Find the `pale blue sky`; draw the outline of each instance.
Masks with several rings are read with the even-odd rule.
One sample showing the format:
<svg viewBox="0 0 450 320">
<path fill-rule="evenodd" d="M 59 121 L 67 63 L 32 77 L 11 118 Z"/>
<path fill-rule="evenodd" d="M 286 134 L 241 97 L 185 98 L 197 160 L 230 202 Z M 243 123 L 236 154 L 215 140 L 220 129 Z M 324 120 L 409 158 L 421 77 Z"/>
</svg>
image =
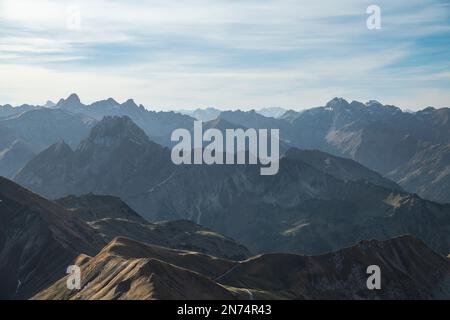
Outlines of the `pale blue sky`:
<svg viewBox="0 0 450 320">
<path fill-rule="evenodd" d="M 320 105 L 336 96 L 363 101 L 374 99 L 405 108 L 416 109 L 428 106 L 450 106 L 450 2 L 431 0 L 368 1 L 362 0 L 323 1 L 265 0 L 178 0 L 122 1 L 90 0 L 69 1 L 33 0 L 0 0 L 0 104 L 44 103 L 48 99 L 56 100 L 76 91 L 85 103 L 109 97 L 122 101 L 130 97 L 152 109 L 194 108 L 199 107 L 238 108 L 245 109 L 276 106 L 298 109 Z M 368 30 L 366 9 L 373 3 L 381 8 L 382 30 Z M 70 13 L 80 12 L 80 26 L 68 22 Z"/>
</svg>

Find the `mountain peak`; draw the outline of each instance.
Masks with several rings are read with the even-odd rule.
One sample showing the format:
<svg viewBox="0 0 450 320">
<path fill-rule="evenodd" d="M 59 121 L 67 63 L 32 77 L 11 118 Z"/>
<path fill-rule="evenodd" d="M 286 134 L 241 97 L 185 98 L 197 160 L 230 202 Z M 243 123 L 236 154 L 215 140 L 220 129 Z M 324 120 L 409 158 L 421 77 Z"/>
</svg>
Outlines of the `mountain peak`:
<svg viewBox="0 0 450 320">
<path fill-rule="evenodd" d="M 118 108 L 119 104 L 120 105 L 116 100 L 112 98 L 107 98 L 109 99 L 97 101 L 91 104 L 91 107 L 95 109 L 96 108 L 102 109 L 105 110 L 110 110 Z"/>
<path fill-rule="evenodd" d="M 53 101 L 49 100 L 45 103 L 44 107 L 48 108 L 52 108 L 56 106 L 56 105 Z"/>
<path fill-rule="evenodd" d="M 122 106 L 123 107 L 127 107 L 138 108 L 138 106 L 133 99 L 129 99 L 123 103 Z"/>
<path fill-rule="evenodd" d="M 107 99 L 107 103 L 108 102 L 112 104 L 118 104 L 118 102 L 113 98 L 111 97 Z"/>
<path fill-rule="evenodd" d="M 149 141 L 148 137 L 143 130 L 136 125 L 128 116 L 107 116 L 94 126 L 86 142 L 92 143 L 98 146 L 109 146 L 125 140 L 133 141 L 135 143 L 141 144 Z"/>
<path fill-rule="evenodd" d="M 74 93 L 72 93 L 65 101 L 69 103 L 73 103 L 80 104 L 81 102 L 81 101 L 78 95 Z"/>
<path fill-rule="evenodd" d="M 336 97 L 335 98 L 328 102 L 326 105 L 327 108 L 331 108 L 333 109 L 337 108 L 346 107 L 349 105 L 348 100 L 347 102 L 344 98 L 340 98 Z"/>
<path fill-rule="evenodd" d="M 82 106 L 80 99 L 77 94 L 73 93 L 66 98 L 68 99 L 60 99 L 58 103 L 57 102 L 57 107 L 66 108 L 72 108 Z"/>
</svg>

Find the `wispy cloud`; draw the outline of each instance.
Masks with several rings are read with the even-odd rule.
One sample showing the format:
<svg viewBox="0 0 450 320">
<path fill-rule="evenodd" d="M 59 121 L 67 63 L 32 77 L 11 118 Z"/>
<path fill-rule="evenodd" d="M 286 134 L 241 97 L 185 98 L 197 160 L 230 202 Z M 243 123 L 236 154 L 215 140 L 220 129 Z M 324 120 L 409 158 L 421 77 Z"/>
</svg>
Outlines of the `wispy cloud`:
<svg viewBox="0 0 450 320">
<path fill-rule="evenodd" d="M 366 28 L 366 8 L 372 1 L 350 0 L 337 1 L 257 0 L 121 1 L 93 0 L 64 1 L 41 0 L 0 0 L 0 89 L 1 103 L 42 103 L 49 98 L 55 99 L 75 91 L 88 101 L 112 96 L 118 99 L 132 97 L 153 108 L 164 108 L 209 106 L 246 108 L 275 105 L 298 108 L 321 104 L 336 95 L 361 100 L 375 99 L 412 108 L 428 105 L 450 105 L 448 90 L 449 78 L 450 32 L 449 28 L 450 8 L 446 2 L 434 0 L 377 1 L 382 10 L 382 30 L 371 31 Z M 81 24 L 79 29 L 67 29 L 67 18 L 74 8 L 80 10 Z M 407 92 L 425 90 L 426 94 L 414 96 Z"/>
</svg>

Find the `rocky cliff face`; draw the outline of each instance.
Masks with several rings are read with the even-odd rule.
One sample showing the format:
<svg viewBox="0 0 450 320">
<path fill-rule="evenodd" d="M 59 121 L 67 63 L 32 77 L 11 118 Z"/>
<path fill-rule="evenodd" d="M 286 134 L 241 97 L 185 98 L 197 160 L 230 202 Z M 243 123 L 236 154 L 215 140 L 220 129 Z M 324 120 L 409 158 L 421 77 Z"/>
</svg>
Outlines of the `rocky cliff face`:
<svg viewBox="0 0 450 320">
<path fill-rule="evenodd" d="M 387 177 L 392 179 L 398 181 L 400 185 L 406 189 L 421 195 L 428 199 L 441 202 L 450 202 L 448 196 L 450 193 L 450 144 L 442 144 L 432 145 L 428 144 L 427 146 L 423 146 L 406 164 L 388 173 Z"/>
</svg>

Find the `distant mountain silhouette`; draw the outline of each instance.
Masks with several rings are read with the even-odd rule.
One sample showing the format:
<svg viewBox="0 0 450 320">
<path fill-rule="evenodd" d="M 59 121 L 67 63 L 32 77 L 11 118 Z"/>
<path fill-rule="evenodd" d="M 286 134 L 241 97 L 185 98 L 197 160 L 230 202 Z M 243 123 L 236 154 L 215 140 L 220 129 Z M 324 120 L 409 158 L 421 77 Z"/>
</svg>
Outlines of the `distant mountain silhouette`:
<svg viewBox="0 0 450 320">
<path fill-rule="evenodd" d="M 217 118 L 221 112 L 220 110 L 213 108 L 207 108 L 205 109 L 185 110 L 178 110 L 180 113 L 188 115 L 197 120 L 200 120 L 205 122 L 213 120 Z"/>
<path fill-rule="evenodd" d="M 26 112 L 21 112 L 6 118 L 0 118 L 0 175 L 11 178 L 35 155 L 56 142 L 63 140 L 74 148 L 89 132 L 96 121 L 84 115 L 76 114 L 67 111 L 44 108 L 35 108 Z"/>
<path fill-rule="evenodd" d="M 7 122 L 11 124 L 5 127 L 2 120 L 43 109 L 43 118 L 50 117 L 47 113 L 51 111 L 67 112 L 99 121 L 105 116 L 127 116 L 143 129 L 152 140 L 165 146 L 173 146 L 169 136 L 177 127 L 192 130 L 195 118 L 212 121 L 217 117 L 230 123 L 230 127 L 240 127 L 262 129 L 280 129 L 283 153 L 293 146 L 302 149 L 315 149 L 338 156 L 352 159 L 375 171 L 392 178 L 409 192 L 413 192 L 431 200 L 442 202 L 450 202 L 450 192 L 447 185 L 450 169 L 445 153 L 432 156 L 443 161 L 434 161 L 432 168 L 430 162 L 422 164 L 423 156 L 429 146 L 434 145 L 433 153 L 446 149 L 438 147 L 450 144 L 450 108 L 437 109 L 429 107 L 417 112 L 405 112 L 394 106 L 382 104 L 374 100 L 364 103 L 337 98 L 333 99 L 324 106 L 298 112 L 290 110 L 278 117 L 272 117 L 270 111 L 282 111 L 278 108 L 255 111 L 220 111 L 213 108 L 182 111 L 193 116 L 174 112 L 156 112 L 147 110 L 143 105 L 137 105 L 131 98 L 122 104 L 111 98 L 85 105 L 75 93 L 60 101 L 55 105 L 50 103 L 44 107 L 25 105 L 13 108 L 9 105 L 0 107 L 0 153 L 10 147 L 12 143 L 19 139 L 36 153 L 57 141 L 65 140 L 73 149 L 81 138 L 73 131 L 74 121 L 60 117 L 57 121 L 61 127 L 68 126 L 67 133 L 40 127 L 47 122 L 38 119 Z M 31 135 L 14 133 L 19 126 L 23 131 L 22 123 L 26 123 L 25 128 L 30 127 L 29 131 L 37 134 L 38 141 Z M 430 179 L 426 173 L 431 171 L 441 173 L 434 179 Z M 53 140 L 46 137 L 38 137 L 45 132 L 52 133 Z M 9 177 L 16 167 L 0 173 Z M 408 168 L 416 168 L 413 179 Z M 430 170 L 420 170 L 425 165 Z M 24 165 L 19 158 L 20 168 Z"/>
<path fill-rule="evenodd" d="M 147 110 L 143 105 L 137 105 L 132 98 L 121 104 L 111 98 L 104 100 L 95 102 L 89 105 L 84 105 L 76 94 L 72 94 L 66 99 L 61 99 L 55 107 L 64 110 L 69 110 L 74 113 L 83 114 L 98 120 L 102 120 L 106 116 L 127 116 L 131 119 L 145 131 L 147 135 L 157 142 L 164 145 L 170 145 L 170 135 L 172 131 L 178 128 L 191 128 L 194 118 L 174 112 L 156 112 Z"/>
<path fill-rule="evenodd" d="M 268 108 L 264 108 L 257 110 L 256 111 L 256 112 L 266 117 L 278 118 L 284 115 L 287 111 L 286 109 L 279 107 L 266 107 Z"/>
</svg>

